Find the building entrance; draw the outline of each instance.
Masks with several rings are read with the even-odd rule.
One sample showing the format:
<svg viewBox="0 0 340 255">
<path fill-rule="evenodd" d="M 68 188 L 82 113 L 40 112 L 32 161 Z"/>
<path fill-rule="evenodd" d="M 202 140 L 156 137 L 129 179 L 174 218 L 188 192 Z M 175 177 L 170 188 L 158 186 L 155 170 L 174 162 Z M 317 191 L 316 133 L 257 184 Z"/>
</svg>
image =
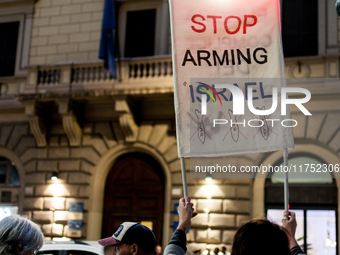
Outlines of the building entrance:
<svg viewBox="0 0 340 255">
<path fill-rule="evenodd" d="M 106 181 L 104 203 L 104 209 L 102 229 L 102 237 L 107 237 L 112 235 L 118 228 L 122 222 L 128 221 L 139 222 L 151 228 L 155 235 L 157 244 L 161 244 L 162 240 L 162 234 L 164 202 L 164 176 L 160 165 L 151 157 L 145 154 L 139 153 L 129 153 L 118 158 L 109 173 Z"/>
</svg>

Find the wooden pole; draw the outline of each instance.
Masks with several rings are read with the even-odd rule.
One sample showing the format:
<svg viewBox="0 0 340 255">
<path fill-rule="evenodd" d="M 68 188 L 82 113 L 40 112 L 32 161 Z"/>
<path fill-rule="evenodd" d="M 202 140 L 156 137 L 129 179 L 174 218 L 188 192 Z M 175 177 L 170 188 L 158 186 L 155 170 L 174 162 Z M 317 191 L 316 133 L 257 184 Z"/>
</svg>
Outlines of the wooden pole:
<svg viewBox="0 0 340 255">
<path fill-rule="evenodd" d="M 187 186 L 186 173 L 185 162 L 183 157 L 180 158 L 181 165 L 182 179 L 183 185 L 183 189 L 184 197 L 188 197 L 188 191 Z"/>
<path fill-rule="evenodd" d="M 288 175 L 288 171 L 285 171 L 284 174 L 284 208 L 287 212 L 289 209 L 289 190 Z M 288 170 L 288 150 L 286 147 L 283 151 L 283 162 L 284 170 Z"/>
</svg>

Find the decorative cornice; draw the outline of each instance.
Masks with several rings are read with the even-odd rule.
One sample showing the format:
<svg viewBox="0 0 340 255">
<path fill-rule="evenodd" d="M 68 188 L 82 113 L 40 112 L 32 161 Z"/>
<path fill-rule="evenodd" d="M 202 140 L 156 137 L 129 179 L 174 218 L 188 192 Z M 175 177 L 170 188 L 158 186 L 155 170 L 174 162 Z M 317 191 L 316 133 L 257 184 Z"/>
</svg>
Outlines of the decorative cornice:
<svg viewBox="0 0 340 255">
<path fill-rule="evenodd" d="M 126 142 L 135 142 L 137 139 L 138 131 L 138 127 L 135 122 L 131 113 L 129 114 L 123 114 L 123 115 L 119 117 L 119 122 L 124 133 Z"/>
<path fill-rule="evenodd" d="M 79 146 L 81 145 L 81 141 L 82 131 L 77 121 L 76 117 L 70 114 L 71 115 L 64 115 L 62 118 L 64 131 L 65 131 L 67 135 L 69 140 L 70 146 Z"/>
<path fill-rule="evenodd" d="M 58 99 L 60 100 L 56 100 L 58 104 L 58 111 L 59 113 L 62 117 L 63 126 L 64 130 L 67 135 L 69 140 L 70 146 L 80 146 L 81 144 L 82 131 L 75 115 L 76 110 L 74 105 L 69 99 Z"/>
<path fill-rule="evenodd" d="M 43 122 L 43 118 L 39 117 L 42 113 L 41 108 L 43 107 L 34 100 L 29 100 L 31 101 L 26 101 L 24 102 L 25 106 L 25 113 L 29 118 L 29 122 L 31 131 L 33 134 L 36 140 L 38 148 L 39 147 L 44 147 L 47 145 L 46 138 L 46 128 Z"/>
<path fill-rule="evenodd" d="M 135 123 L 133 115 L 130 110 L 129 106 L 125 100 L 117 100 L 115 103 L 115 109 L 118 113 L 119 112 L 123 114 L 119 117 L 119 122 L 125 137 L 126 142 L 135 142 L 137 139 L 139 127 Z"/>
<path fill-rule="evenodd" d="M 38 148 L 39 147 L 44 147 L 47 145 L 46 140 L 46 135 L 45 128 L 43 124 L 42 119 L 38 116 L 30 116 L 29 119 L 30 128 L 36 140 Z"/>
</svg>

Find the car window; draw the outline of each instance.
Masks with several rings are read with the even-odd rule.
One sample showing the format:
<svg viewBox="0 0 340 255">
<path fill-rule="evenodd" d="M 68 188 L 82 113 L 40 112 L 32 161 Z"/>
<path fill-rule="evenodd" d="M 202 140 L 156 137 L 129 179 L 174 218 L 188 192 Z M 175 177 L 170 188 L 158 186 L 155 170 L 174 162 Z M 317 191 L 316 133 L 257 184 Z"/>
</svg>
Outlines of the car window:
<svg viewBox="0 0 340 255">
<path fill-rule="evenodd" d="M 42 251 L 39 251 L 38 254 L 43 255 L 58 255 L 58 252 L 60 251 L 56 250 L 46 250 Z"/>
<path fill-rule="evenodd" d="M 98 255 L 98 253 L 91 252 L 87 251 L 75 250 L 68 250 L 67 253 L 67 255 Z"/>
</svg>

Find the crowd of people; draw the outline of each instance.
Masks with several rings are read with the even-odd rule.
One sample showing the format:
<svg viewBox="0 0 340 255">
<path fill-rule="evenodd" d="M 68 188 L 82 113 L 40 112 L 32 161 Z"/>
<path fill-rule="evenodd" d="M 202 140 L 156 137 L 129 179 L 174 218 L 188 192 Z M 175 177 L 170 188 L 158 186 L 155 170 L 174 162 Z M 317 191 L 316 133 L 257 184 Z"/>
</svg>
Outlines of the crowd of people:
<svg viewBox="0 0 340 255">
<path fill-rule="evenodd" d="M 210 245 L 207 245 L 205 250 L 202 253 L 201 249 L 193 251 L 193 255 L 230 255 L 230 252 L 227 251 L 227 247 L 223 246 L 222 246 L 220 250 L 217 246 L 212 252 L 212 249 Z"/>
<path fill-rule="evenodd" d="M 228 252 L 226 247 L 216 248 L 212 251 L 208 246 L 205 252 L 198 250 L 193 253 L 196 255 L 201 254 L 205 254 L 223 255 L 227 254 L 236 255 L 270 255 L 274 254 L 279 255 L 300 255 L 304 254 L 294 237 L 297 225 L 294 212 L 288 211 L 284 211 L 282 222 L 282 227 L 265 219 L 254 219 L 247 222 L 243 223 L 234 236 L 231 253 Z M 167 246 L 162 254 L 162 247 L 156 245 L 156 239 L 152 231 L 147 227 L 135 222 L 126 222 L 122 223 L 115 233 L 111 236 L 97 241 L 104 247 L 105 255 L 180 255 L 186 254 L 187 248 L 186 234 L 191 225 L 191 219 L 197 215 L 189 197 L 179 199 L 178 213 L 179 215 L 179 224 Z M 38 225 L 26 218 L 18 215 L 11 215 L 0 221 L 0 255 L 35 255 L 43 245 L 44 237 Z"/>
<path fill-rule="evenodd" d="M 304 254 L 294 237 L 297 225 L 294 212 L 288 211 L 284 211 L 282 222 L 282 227 L 265 219 L 254 219 L 244 223 L 242 225 L 235 234 L 232 246 L 231 255 L 270 255 L 274 254 L 281 255 L 300 255 Z M 105 255 L 149 255 L 160 254 L 155 252 L 155 248 L 151 249 L 151 247 L 155 247 L 156 240 L 151 230 L 138 223 L 124 222 L 112 236 L 98 241 L 106 250 Z M 187 250 L 186 234 L 191 225 L 191 219 L 197 215 L 194 209 L 189 197 L 180 199 L 178 208 L 179 220 L 179 224 L 167 246 L 165 248 L 163 255 L 185 255 Z M 212 252 L 209 247 L 202 253 L 222 255 L 223 254 L 228 254 L 226 247 L 222 247 L 221 251 L 216 249 Z M 195 255 L 201 254 L 200 250 L 194 252 Z M 151 246 L 145 247 L 146 242 Z"/>
</svg>

